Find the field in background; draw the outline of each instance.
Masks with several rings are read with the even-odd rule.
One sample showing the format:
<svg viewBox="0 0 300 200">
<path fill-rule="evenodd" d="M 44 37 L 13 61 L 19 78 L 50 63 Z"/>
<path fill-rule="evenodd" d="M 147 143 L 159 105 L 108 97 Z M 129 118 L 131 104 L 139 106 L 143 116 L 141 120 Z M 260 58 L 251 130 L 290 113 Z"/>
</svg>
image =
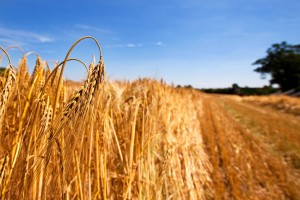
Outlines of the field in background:
<svg viewBox="0 0 300 200">
<path fill-rule="evenodd" d="M 299 99 L 282 96 L 245 97 L 207 94 L 192 89 L 174 88 L 161 81 L 142 79 L 131 82 L 105 81 L 104 63 L 101 57 L 99 63 L 90 64 L 86 82 L 81 84 L 60 79 L 61 70 L 49 70 L 45 61 L 38 57 L 34 72 L 31 76 L 27 71 L 26 57 L 23 57 L 17 69 L 10 66 L 1 80 L 0 87 L 2 92 L 0 102 L 0 199 L 222 199 L 300 199 L 300 104 Z"/>
</svg>

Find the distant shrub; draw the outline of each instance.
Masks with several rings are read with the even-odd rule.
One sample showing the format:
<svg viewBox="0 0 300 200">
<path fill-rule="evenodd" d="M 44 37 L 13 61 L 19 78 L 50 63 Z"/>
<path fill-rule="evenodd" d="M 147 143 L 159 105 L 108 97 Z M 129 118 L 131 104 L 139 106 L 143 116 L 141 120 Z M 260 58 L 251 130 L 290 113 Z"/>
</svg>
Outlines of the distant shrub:
<svg viewBox="0 0 300 200">
<path fill-rule="evenodd" d="M 201 89 L 203 91 L 207 93 L 211 93 L 226 94 L 234 94 L 243 96 L 252 95 L 268 95 L 274 93 L 278 91 L 278 88 L 276 88 L 269 86 L 265 86 L 261 88 L 239 87 L 233 87 L 225 88 Z"/>
</svg>

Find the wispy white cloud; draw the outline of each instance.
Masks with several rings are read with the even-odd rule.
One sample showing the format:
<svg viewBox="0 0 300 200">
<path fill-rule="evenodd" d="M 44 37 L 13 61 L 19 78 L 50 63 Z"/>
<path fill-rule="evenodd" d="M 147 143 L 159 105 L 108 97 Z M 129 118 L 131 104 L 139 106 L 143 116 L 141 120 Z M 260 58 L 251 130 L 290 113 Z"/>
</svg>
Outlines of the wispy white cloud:
<svg viewBox="0 0 300 200">
<path fill-rule="evenodd" d="M 114 33 L 113 31 L 106 29 L 104 29 L 88 25 L 84 24 L 76 24 L 75 27 L 86 30 L 89 30 L 98 32 L 110 34 Z"/>
<path fill-rule="evenodd" d="M 0 38 L 2 41 L 6 41 L 6 42 L 19 44 L 22 43 L 45 43 L 54 41 L 54 39 L 48 36 L 34 32 L 24 30 L 16 29 L 12 29 L 1 27 L 0 28 Z"/>
<path fill-rule="evenodd" d="M 160 46 L 161 47 L 166 46 L 163 42 L 159 41 L 154 43 L 153 44 L 153 45 Z"/>
<path fill-rule="evenodd" d="M 143 45 L 143 43 L 127 43 L 125 44 L 117 44 L 109 45 L 105 45 L 106 48 L 122 48 L 126 47 L 129 48 L 142 47 Z"/>
<path fill-rule="evenodd" d="M 133 44 L 135 43 L 129 43 L 125 45 L 127 46 L 126 47 L 132 48 L 136 47 L 140 47 L 144 45 L 141 43 Z"/>
<path fill-rule="evenodd" d="M 0 41 L 1 43 L 5 43 L 9 45 L 11 45 L 22 46 L 26 44 L 23 42 L 21 42 L 5 38 L 2 38 L 0 35 Z"/>
<path fill-rule="evenodd" d="M 109 48 L 123 48 L 125 47 L 130 48 L 134 48 L 139 47 L 152 45 L 160 47 L 166 46 L 163 42 L 159 41 L 157 42 L 151 42 L 137 43 L 133 43 L 119 44 L 107 45 L 104 47 Z"/>
</svg>

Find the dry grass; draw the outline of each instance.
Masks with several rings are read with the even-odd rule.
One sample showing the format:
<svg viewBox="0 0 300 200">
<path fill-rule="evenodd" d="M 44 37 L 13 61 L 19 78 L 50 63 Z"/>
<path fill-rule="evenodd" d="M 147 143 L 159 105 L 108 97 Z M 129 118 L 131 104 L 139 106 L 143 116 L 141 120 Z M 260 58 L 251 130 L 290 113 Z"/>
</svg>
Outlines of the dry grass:
<svg viewBox="0 0 300 200">
<path fill-rule="evenodd" d="M 299 116 L 300 116 L 300 99 L 296 97 L 292 97 L 281 95 L 274 95 L 272 96 L 256 96 L 244 97 L 243 100 L 244 101 L 253 103 L 258 105 L 271 107 L 271 108 Z"/>
<path fill-rule="evenodd" d="M 249 105 L 232 99 L 210 96 L 190 89 L 176 89 L 160 81 L 142 79 L 131 82 L 105 81 L 104 63 L 101 52 L 98 64 L 89 64 L 87 80 L 81 84 L 63 80 L 62 76 L 66 63 L 71 60 L 82 61 L 68 58 L 72 50 L 81 39 L 71 47 L 64 62 L 57 64 L 53 72 L 47 67 L 47 63 L 38 56 L 34 72 L 31 77 L 27 71 L 26 53 L 17 68 L 9 66 L 5 77 L 2 81 L 0 136 L 0 199 L 294 199 L 300 198 L 297 188 L 299 173 L 296 166 L 283 159 L 283 154 L 298 148 L 299 144 L 291 140 L 299 138 L 295 132 L 299 126 L 295 125 L 290 128 L 270 127 L 266 125 L 267 121 L 262 114 L 257 118 L 258 122 L 253 127 L 261 127 L 261 135 L 252 130 L 246 118 L 253 118 L 257 111 L 249 109 Z M 280 146 L 281 138 L 272 140 L 271 130 L 280 130 L 286 135 L 292 146 L 289 150 L 285 149 L 278 151 L 269 147 L 274 144 Z M 293 158 L 297 158 L 299 152 L 293 153 Z M 293 120 L 299 120 L 290 115 Z"/>
<path fill-rule="evenodd" d="M 297 189 L 300 185 L 299 181 L 300 169 L 283 159 L 287 156 L 299 156 L 299 136 L 298 131 L 300 130 L 299 121 L 296 117 L 292 116 L 288 119 L 283 114 L 246 104 L 235 98 L 224 96 L 213 97 L 208 95 L 204 98 L 203 135 L 210 157 L 212 165 L 215 170 L 212 176 L 217 199 L 221 198 L 230 199 L 299 199 L 300 194 Z M 287 145 L 292 148 L 287 149 L 282 149 L 283 145 Z"/>
</svg>

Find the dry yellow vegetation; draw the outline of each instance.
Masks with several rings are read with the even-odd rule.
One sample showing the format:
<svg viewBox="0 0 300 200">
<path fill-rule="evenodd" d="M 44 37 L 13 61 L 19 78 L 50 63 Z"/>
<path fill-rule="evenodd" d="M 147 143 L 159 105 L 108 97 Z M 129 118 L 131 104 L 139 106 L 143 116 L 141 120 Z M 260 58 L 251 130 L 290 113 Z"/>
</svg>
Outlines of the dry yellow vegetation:
<svg viewBox="0 0 300 200">
<path fill-rule="evenodd" d="M 278 111 L 271 107 L 248 98 L 212 95 L 208 95 L 192 89 L 178 89 L 159 81 L 148 79 L 141 79 L 131 82 L 105 81 L 104 62 L 100 51 L 99 62 L 90 64 L 88 68 L 88 77 L 81 87 L 76 83 L 61 79 L 65 65 L 69 60 L 69 54 L 75 46 L 72 46 L 64 61 L 51 71 L 39 56 L 32 76 L 28 72 L 25 54 L 17 68 L 9 65 L 0 86 L 2 92 L 0 102 L 0 199 L 299 199 L 300 152 L 299 117 L 289 112 Z"/>
</svg>

